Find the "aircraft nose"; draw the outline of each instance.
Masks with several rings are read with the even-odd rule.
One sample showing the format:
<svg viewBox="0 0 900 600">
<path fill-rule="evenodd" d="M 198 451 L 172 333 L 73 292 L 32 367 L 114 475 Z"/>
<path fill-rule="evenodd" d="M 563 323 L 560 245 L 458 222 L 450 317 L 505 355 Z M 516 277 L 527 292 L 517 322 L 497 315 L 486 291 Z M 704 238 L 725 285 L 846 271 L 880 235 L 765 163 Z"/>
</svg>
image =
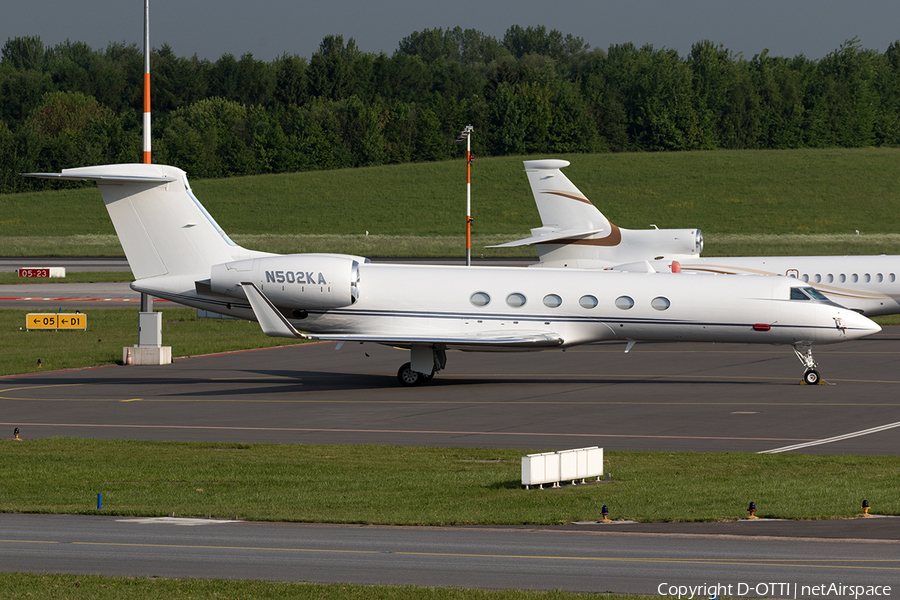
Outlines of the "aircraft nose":
<svg viewBox="0 0 900 600">
<path fill-rule="evenodd" d="M 877 333 L 882 330 L 881 326 L 865 316 L 850 310 L 842 311 L 840 316 L 835 317 L 836 326 L 844 329 L 848 338 L 856 339 Z"/>
</svg>

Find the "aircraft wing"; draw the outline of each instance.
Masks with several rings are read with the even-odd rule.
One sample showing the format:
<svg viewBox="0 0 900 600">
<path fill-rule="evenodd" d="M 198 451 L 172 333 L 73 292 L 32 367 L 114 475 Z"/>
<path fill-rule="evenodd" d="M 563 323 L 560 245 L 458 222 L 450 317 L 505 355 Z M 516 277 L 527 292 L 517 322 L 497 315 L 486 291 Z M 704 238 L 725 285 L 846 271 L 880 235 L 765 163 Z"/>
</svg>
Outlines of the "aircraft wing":
<svg viewBox="0 0 900 600">
<path fill-rule="evenodd" d="M 535 331 L 517 331 L 513 333 L 506 331 L 482 331 L 469 336 L 427 335 L 417 335 L 315 334 L 306 334 L 299 332 L 252 282 L 243 282 L 241 286 L 247 297 L 264 333 L 269 336 L 340 342 L 354 341 L 359 342 L 372 342 L 402 346 L 422 344 L 437 344 L 462 349 L 468 348 L 487 350 L 493 348 L 540 348 L 557 347 L 565 343 L 561 336 L 551 332 Z"/>
<path fill-rule="evenodd" d="M 310 334 L 303 336 L 309 339 L 344 342 L 346 341 L 373 342 L 404 347 L 414 345 L 428 345 L 435 344 L 458 349 L 470 349 L 486 350 L 506 348 L 531 348 L 535 349 L 557 347 L 563 344 L 564 340 L 558 335 L 553 333 L 536 331 L 532 332 L 524 331 L 518 331 L 514 334 L 504 331 L 487 331 L 467 336 L 451 336 L 441 335 L 421 336 L 411 335 L 389 336 L 379 336 L 348 334 L 320 335 Z"/>
<path fill-rule="evenodd" d="M 498 245 L 486 246 L 486 248 L 498 248 L 534 245 L 540 243 L 549 243 L 560 240 L 572 238 L 584 237 L 598 233 L 602 233 L 605 229 L 594 229 L 582 230 L 569 229 L 553 232 L 542 232 L 527 238 Z"/>
</svg>

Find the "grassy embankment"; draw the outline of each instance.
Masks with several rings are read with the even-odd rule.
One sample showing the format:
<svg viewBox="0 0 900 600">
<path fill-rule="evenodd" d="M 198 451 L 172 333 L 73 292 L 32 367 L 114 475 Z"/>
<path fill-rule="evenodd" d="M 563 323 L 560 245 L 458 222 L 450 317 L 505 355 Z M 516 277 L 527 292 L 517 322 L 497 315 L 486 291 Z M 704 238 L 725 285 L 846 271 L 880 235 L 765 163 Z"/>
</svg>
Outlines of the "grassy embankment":
<svg viewBox="0 0 900 600">
<path fill-rule="evenodd" d="M 261 599 L 270 600 L 589 600 L 648 600 L 649 596 L 597 593 L 573 593 L 558 591 L 485 590 L 466 588 L 437 588 L 406 586 L 369 586 L 349 584 L 322 584 L 308 583 L 222 580 L 110 577 L 87 575 L 64 575 L 0 573 L 0 596 L 7 600 L 115 600 L 134 597 L 144 600 L 171 600 L 175 598 L 189 598 L 193 600 Z"/>
<path fill-rule="evenodd" d="M 900 514 L 900 502 L 893 488 L 900 465 L 898 456 L 820 456 L 787 454 L 606 452 L 604 470 L 613 474 L 610 482 L 527 491 L 520 484 L 520 459 L 525 450 L 275 444 L 185 443 L 55 438 L 1 443 L 0 468 L 8 482 L 0 504 L 1 511 L 80 514 L 212 516 L 281 521 L 418 525 L 511 524 L 556 524 L 599 519 L 601 505 L 608 504 L 612 518 L 645 521 L 731 521 L 747 515 L 748 502 L 755 501 L 759 517 L 821 519 L 856 515 L 863 499 L 868 499 L 876 514 Z M 103 510 L 96 511 L 96 494 L 103 494 Z"/>
<path fill-rule="evenodd" d="M 706 255 L 873 254 L 900 254 L 900 186 L 895 182 L 900 165 L 900 149 L 733 151 L 576 155 L 562 156 L 573 163 L 564 172 L 612 221 L 623 227 L 702 228 L 707 238 Z M 238 242 L 252 248 L 277 252 L 343 252 L 374 256 L 464 256 L 465 174 L 462 160 L 214 180 L 191 181 L 195 192 L 218 222 Z M 81 189 L 0 196 L 0 256 L 121 256 L 122 252 L 94 184 Z M 492 250 L 482 246 L 523 237 L 540 222 L 519 157 L 479 158 L 473 166 L 473 254 L 489 256 L 535 256 L 533 248 Z"/>
<path fill-rule="evenodd" d="M 139 307 L 132 309 L 87 310 L 87 330 L 26 330 L 26 314 L 33 311 L 5 309 L 0 311 L 0 375 L 24 373 L 46 370 L 87 367 L 121 363 L 123 347 L 132 345 L 137 342 L 138 326 L 136 314 Z M 164 343 L 173 348 L 173 356 L 180 357 L 255 348 L 280 346 L 302 342 L 281 338 L 266 337 L 256 322 L 232 320 L 198 319 L 196 309 L 174 308 L 163 310 Z M 42 363 L 41 368 L 36 364 L 39 358 Z"/>
</svg>

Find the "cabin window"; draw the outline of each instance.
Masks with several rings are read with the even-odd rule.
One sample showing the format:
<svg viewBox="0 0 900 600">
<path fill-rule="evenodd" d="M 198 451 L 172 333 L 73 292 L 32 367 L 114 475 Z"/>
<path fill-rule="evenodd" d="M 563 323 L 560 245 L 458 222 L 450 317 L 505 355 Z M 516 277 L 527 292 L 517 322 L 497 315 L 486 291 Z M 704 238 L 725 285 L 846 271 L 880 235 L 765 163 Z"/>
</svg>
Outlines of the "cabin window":
<svg viewBox="0 0 900 600">
<path fill-rule="evenodd" d="M 845 274 L 840 274 L 839 277 L 839 282 L 841 283 L 845 283 L 847 278 Z"/>
<path fill-rule="evenodd" d="M 655 309 L 660 311 L 664 311 L 670 307 L 670 302 L 667 298 L 663 297 L 655 297 L 651 302 L 651 306 Z"/>
<path fill-rule="evenodd" d="M 628 310 L 634 306 L 634 301 L 631 297 L 625 296 L 621 296 L 616 299 L 615 304 L 619 309 Z"/>
<path fill-rule="evenodd" d="M 857 283 L 859 279 L 858 275 L 854 273 L 854 274 L 851 275 L 851 279 L 850 277 L 852 283 Z"/>
<path fill-rule="evenodd" d="M 809 282 L 809 275 L 807 274 L 803 274 L 801 278 L 803 282 Z"/>
<path fill-rule="evenodd" d="M 809 297 L 799 288 L 791 288 L 791 292 L 790 299 L 793 300 L 809 300 Z"/>
<path fill-rule="evenodd" d="M 822 279 L 820 274 L 816 274 L 814 277 L 814 281 L 815 283 L 819 283 L 823 280 Z"/>
<path fill-rule="evenodd" d="M 470 297 L 470 301 L 473 305 L 481 307 L 489 304 L 491 299 L 489 294 L 485 292 L 474 292 Z"/>
<path fill-rule="evenodd" d="M 507 296 L 506 301 L 510 307 L 517 308 L 525 305 L 526 301 L 526 297 L 520 293 L 512 293 Z"/>
<path fill-rule="evenodd" d="M 591 295 L 584 295 L 579 300 L 579 305 L 586 309 L 591 309 L 595 308 L 598 304 L 598 299 Z"/>
<path fill-rule="evenodd" d="M 549 308 L 555 308 L 559 307 L 562 303 L 561 297 L 555 294 L 547 294 L 543 299 L 543 304 Z"/>
<path fill-rule="evenodd" d="M 894 273 L 890 273 L 888 278 L 889 282 L 893 283 L 894 281 L 895 283 L 895 275 Z"/>
<path fill-rule="evenodd" d="M 827 283 L 831 283 L 834 281 L 834 277 L 832 274 L 828 274 L 826 277 L 826 281 Z"/>
<path fill-rule="evenodd" d="M 875 277 L 877 283 L 882 283 L 883 281 L 883 276 L 881 273 L 877 273 Z"/>
</svg>

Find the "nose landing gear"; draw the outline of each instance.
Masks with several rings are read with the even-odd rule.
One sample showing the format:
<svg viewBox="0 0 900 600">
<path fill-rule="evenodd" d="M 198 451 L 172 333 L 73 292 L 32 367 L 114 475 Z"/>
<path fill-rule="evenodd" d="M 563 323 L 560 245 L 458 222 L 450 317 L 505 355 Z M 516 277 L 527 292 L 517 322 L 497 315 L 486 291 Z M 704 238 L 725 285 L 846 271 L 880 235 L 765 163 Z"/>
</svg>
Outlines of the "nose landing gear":
<svg viewBox="0 0 900 600">
<path fill-rule="evenodd" d="M 819 372 L 816 370 L 817 364 L 812 355 L 811 343 L 806 342 L 794 344 L 793 348 L 798 358 L 806 368 L 803 377 L 803 382 L 809 385 L 817 385 L 821 381 Z"/>
</svg>

